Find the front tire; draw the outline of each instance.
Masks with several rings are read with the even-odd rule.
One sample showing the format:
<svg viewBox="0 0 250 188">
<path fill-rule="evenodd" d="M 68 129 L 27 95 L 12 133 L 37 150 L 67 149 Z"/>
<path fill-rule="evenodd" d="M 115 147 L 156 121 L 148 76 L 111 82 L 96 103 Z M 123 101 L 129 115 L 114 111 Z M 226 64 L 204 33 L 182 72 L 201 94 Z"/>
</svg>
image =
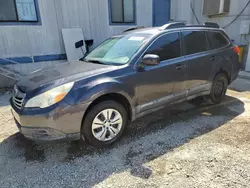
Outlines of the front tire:
<svg viewBox="0 0 250 188">
<path fill-rule="evenodd" d="M 89 144 L 98 148 L 102 148 L 107 147 L 111 145 L 120 139 L 125 128 L 128 122 L 128 114 L 124 106 L 114 101 L 109 100 L 111 101 L 106 101 L 99 103 L 90 109 L 90 110 L 87 114 L 83 122 L 81 133 L 84 138 Z"/>
<path fill-rule="evenodd" d="M 220 73 L 216 75 L 214 79 L 210 93 L 208 96 L 206 96 L 207 101 L 211 104 L 218 104 L 222 101 L 225 96 L 228 86 L 228 79 L 225 73 Z"/>
</svg>

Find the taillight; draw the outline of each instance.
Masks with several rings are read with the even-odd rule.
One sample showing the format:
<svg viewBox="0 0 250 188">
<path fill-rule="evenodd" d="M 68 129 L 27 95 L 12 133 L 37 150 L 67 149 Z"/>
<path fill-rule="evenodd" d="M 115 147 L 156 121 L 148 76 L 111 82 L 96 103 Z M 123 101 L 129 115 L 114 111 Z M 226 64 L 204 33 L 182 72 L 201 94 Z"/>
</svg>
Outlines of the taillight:
<svg viewBox="0 0 250 188">
<path fill-rule="evenodd" d="M 236 52 L 239 56 L 240 52 L 240 48 L 239 47 L 235 45 L 234 48 L 235 54 Z"/>
</svg>

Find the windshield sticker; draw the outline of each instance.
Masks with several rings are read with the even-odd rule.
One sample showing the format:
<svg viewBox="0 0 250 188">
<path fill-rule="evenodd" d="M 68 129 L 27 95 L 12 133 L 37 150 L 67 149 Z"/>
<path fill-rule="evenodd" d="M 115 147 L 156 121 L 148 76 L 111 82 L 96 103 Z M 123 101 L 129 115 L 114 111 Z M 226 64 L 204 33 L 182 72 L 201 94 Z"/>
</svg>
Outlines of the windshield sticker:
<svg viewBox="0 0 250 188">
<path fill-rule="evenodd" d="M 141 41 L 145 39 L 145 37 L 130 37 L 129 40 L 137 41 Z"/>
</svg>

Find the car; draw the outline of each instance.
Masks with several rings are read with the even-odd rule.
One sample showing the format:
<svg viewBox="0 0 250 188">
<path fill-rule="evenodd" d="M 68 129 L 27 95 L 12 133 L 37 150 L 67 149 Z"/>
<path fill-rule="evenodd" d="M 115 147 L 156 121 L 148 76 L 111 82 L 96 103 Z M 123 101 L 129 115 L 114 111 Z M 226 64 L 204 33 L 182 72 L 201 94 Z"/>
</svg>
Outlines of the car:
<svg viewBox="0 0 250 188">
<path fill-rule="evenodd" d="M 220 28 L 218 24 L 208 22 L 202 25 L 190 25 L 180 22 L 171 22 L 160 27 L 146 28 L 132 28 L 120 34 L 107 39 L 86 56 L 82 61 L 76 61 L 58 65 L 32 73 L 18 81 L 14 88 L 13 95 L 10 101 L 14 118 L 21 133 L 29 139 L 37 141 L 72 140 L 83 140 L 96 147 L 101 148 L 109 146 L 119 140 L 128 124 L 136 119 L 163 107 L 189 100 L 202 96 L 206 100 L 212 104 L 218 104 L 223 100 L 229 84 L 235 80 L 239 72 L 240 67 L 239 58 L 239 48 L 234 45 L 224 30 Z"/>
</svg>

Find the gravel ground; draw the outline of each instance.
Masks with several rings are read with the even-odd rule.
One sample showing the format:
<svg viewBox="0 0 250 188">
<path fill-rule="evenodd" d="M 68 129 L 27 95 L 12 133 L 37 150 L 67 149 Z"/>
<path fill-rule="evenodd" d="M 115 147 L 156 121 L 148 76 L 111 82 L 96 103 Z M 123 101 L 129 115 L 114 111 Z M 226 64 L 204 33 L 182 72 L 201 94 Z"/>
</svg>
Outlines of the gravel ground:
<svg viewBox="0 0 250 188">
<path fill-rule="evenodd" d="M 1 94 L 0 99 L 0 187 L 73 187 L 174 187 L 200 187 L 250 187 L 250 105 L 249 92 L 238 92 L 230 91 L 226 99 L 221 105 L 213 106 L 208 106 L 204 104 L 197 105 L 197 101 L 181 104 L 170 109 L 165 109 L 140 119 L 133 123 L 126 131 L 125 135 L 120 142 L 111 148 L 100 150 L 89 146 L 82 142 L 62 143 L 46 145 L 38 145 L 31 141 L 26 140 L 23 136 L 18 133 L 13 121 L 8 104 L 9 94 Z"/>
</svg>

